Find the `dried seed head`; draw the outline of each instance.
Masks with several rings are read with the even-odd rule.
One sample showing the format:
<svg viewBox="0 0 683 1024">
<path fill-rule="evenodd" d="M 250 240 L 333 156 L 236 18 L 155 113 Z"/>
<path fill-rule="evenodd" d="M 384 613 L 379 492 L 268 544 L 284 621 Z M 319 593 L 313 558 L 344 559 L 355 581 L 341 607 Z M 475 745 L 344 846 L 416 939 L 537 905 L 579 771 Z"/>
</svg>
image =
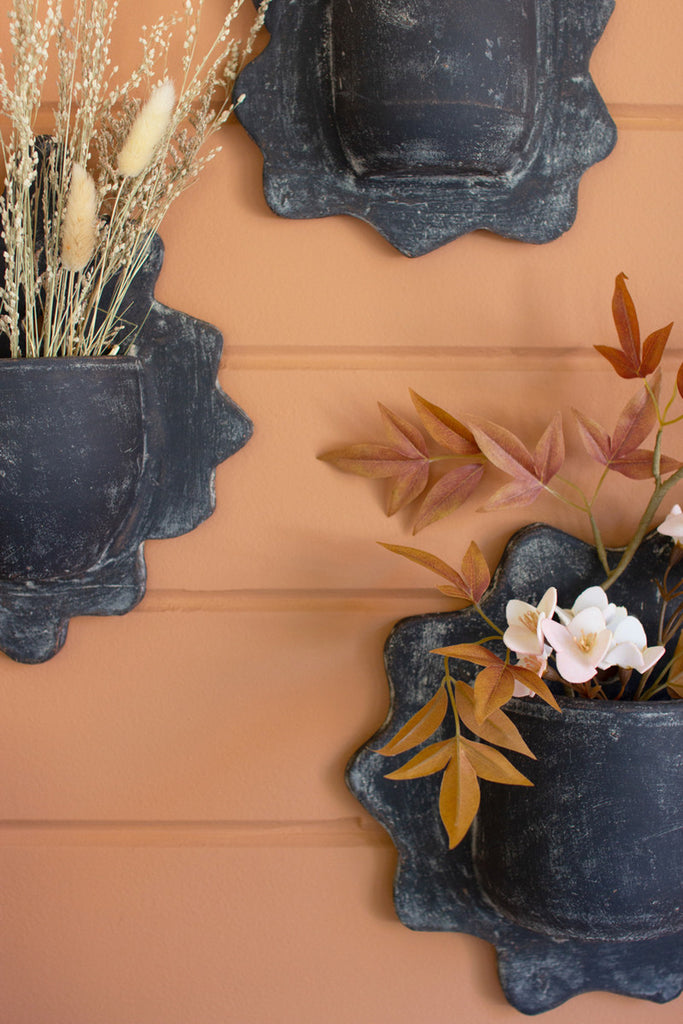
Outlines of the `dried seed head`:
<svg viewBox="0 0 683 1024">
<path fill-rule="evenodd" d="M 159 144 L 167 130 L 175 103 L 175 90 L 172 82 L 167 79 L 154 89 L 149 99 L 140 110 L 118 155 L 117 168 L 120 174 L 128 177 L 137 176 L 147 169 Z"/>
<path fill-rule="evenodd" d="M 72 170 L 70 187 L 62 224 L 61 263 L 66 270 L 75 272 L 82 271 L 87 265 L 93 255 L 97 238 L 97 194 L 94 180 L 82 165 L 74 163 Z"/>
</svg>

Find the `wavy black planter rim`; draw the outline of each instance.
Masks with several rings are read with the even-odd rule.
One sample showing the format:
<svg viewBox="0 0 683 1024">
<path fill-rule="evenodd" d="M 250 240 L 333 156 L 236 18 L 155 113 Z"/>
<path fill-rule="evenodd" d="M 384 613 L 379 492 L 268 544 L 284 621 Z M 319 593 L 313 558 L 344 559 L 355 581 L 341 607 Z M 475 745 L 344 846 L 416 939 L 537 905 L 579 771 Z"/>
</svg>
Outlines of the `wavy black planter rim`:
<svg viewBox="0 0 683 1024">
<path fill-rule="evenodd" d="M 292 219 L 347 214 L 368 222 L 405 256 L 420 256 L 470 231 L 485 229 L 508 238 L 535 243 L 549 242 L 571 227 L 576 217 L 578 184 L 586 169 L 612 152 L 617 130 L 589 73 L 589 60 L 614 8 L 614 0 L 516 0 L 522 21 L 535 20 L 535 40 L 524 40 L 525 27 L 496 30 L 501 10 L 487 0 L 462 0 L 462 18 L 474 37 L 461 53 L 462 32 L 452 25 L 439 40 L 428 29 L 459 3 L 370 0 L 272 0 L 265 22 L 271 37 L 266 49 L 243 70 L 235 88 L 246 97 L 236 110 L 237 117 L 264 153 L 264 195 L 273 212 Z M 409 118 L 406 139 L 397 138 L 407 117 L 392 102 L 392 88 L 402 88 L 409 108 L 422 83 L 427 83 L 424 100 Z M 370 33 L 387 46 L 386 75 L 378 74 L 379 56 L 364 61 L 362 50 Z M 504 125 L 511 86 L 501 69 L 511 61 L 523 81 L 514 87 L 512 127 Z M 470 139 L 460 167 L 453 153 L 450 126 L 455 116 L 459 122 L 457 137 Z M 464 81 L 464 93 L 475 92 L 474 106 L 458 101 L 458 69 L 471 67 Z M 494 68 L 491 104 L 486 103 L 486 68 Z M 514 145 L 499 153 L 501 137 L 511 133 Z M 444 105 L 441 121 L 433 116 L 434 98 Z M 379 96 L 367 95 L 379 75 Z M 492 121 L 483 131 L 477 112 Z M 404 38 L 407 53 L 394 53 Z M 426 127 L 428 141 L 420 143 L 419 133 Z M 496 53 L 482 52 L 489 43 Z"/>
<path fill-rule="evenodd" d="M 540 912 L 520 913 L 519 894 L 514 884 L 495 886 L 506 850 L 494 827 L 500 816 L 528 814 L 545 787 L 541 774 L 554 748 L 537 762 L 509 755 L 536 784 L 533 790 L 482 783 L 482 804 L 493 798 L 484 833 L 493 838 L 491 861 L 481 866 L 482 811 L 469 839 L 450 852 L 438 812 L 438 777 L 396 783 L 384 776 L 406 758 L 386 759 L 375 753 L 437 689 L 443 671 L 442 659 L 428 653 L 433 648 L 479 639 L 482 620 L 470 609 L 456 612 L 421 615 L 399 621 L 392 631 L 385 646 L 385 661 L 391 696 L 390 714 L 379 730 L 350 760 L 346 779 L 353 794 L 388 831 L 400 857 L 394 883 L 394 900 L 399 919 L 411 929 L 462 932 L 481 937 L 496 946 L 500 980 L 509 1002 L 527 1015 L 547 1011 L 580 992 L 604 990 L 665 1003 L 679 995 L 683 987 L 683 926 L 678 879 L 673 875 L 663 888 L 673 900 L 661 914 L 655 905 L 649 922 L 634 922 L 620 897 L 594 888 L 596 903 L 585 920 L 569 920 L 566 906 L 554 917 L 553 895 L 557 864 L 539 868 L 546 906 Z M 627 702 L 592 702 L 562 699 L 565 718 L 529 698 L 512 701 L 509 709 L 533 750 L 540 745 L 548 722 L 578 736 L 582 719 L 592 727 L 583 741 L 591 748 L 597 780 L 605 783 L 599 798 L 605 814 L 588 806 L 602 829 L 622 805 L 600 773 L 604 757 L 619 750 L 618 736 L 646 734 L 661 720 L 665 723 L 662 741 L 648 745 L 650 760 L 662 771 L 668 759 L 669 777 L 660 785 L 656 773 L 646 782 L 650 793 L 667 794 L 673 801 L 655 811 L 655 829 L 669 834 L 676 855 L 667 872 L 680 865 L 683 827 L 683 701 Z M 550 527 L 536 523 L 520 531 L 509 542 L 482 606 L 493 619 L 504 621 L 504 606 L 512 596 L 536 602 L 549 585 L 558 585 L 560 606 L 568 607 L 580 591 L 603 577 L 593 547 Z M 650 637 L 654 634 L 658 596 L 655 581 L 667 564 L 671 542 L 655 533 L 647 537 L 628 571 L 610 590 L 610 598 L 641 618 Z M 543 828 L 527 849 L 527 857 L 544 857 Z M 615 840 L 612 855 L 628 831 L 623 820 Z M 643 867 L 643 850 L 635 851 L 635 871 Z M 614 882 L 613 866 L 603 867 L 606 883 Z M 646 907 L 653 893 L 646 886 L 640 894 Z M 616 929 L 606 931 L 609 914 L 616 920 Z M 580 884 L 596 884 L 590 870 Z M 533 818 L 542 822 L 543 812 L 535 805 Z M 529 719 L 540 724 L 530 737 Z M 639 840 L 648 842 L 646 822 Z M 646 763 L 634 757 L 637 773 Z M 556 744 L 558 760 L 568 754 Z M 590 775 L 583 768 L 582 791 Z M 563 771 L 561 762 L 549 770 Z"/>
<path fill-rule="evenodd" d="M 244 445 L 252 433 L 251 421 L 225 394 L 216 381 L 223 339 L 213 326 L 156 302 L 153 292 L 163 262 L 163 244 L 157 235 L 145 263 L 127 294 L 127 321 L 143 325 L 129 355 L 119 357 L 0 360 L 0 649 L 16 660 L 34 664 L 51 658 L 64 643 L 71 616 L 124 614 L 144 596 L 146 576 L 143 548 L 145 539 L 174 537 L 191 531 L 214 511 L 216 466 Z"/>
</svg>

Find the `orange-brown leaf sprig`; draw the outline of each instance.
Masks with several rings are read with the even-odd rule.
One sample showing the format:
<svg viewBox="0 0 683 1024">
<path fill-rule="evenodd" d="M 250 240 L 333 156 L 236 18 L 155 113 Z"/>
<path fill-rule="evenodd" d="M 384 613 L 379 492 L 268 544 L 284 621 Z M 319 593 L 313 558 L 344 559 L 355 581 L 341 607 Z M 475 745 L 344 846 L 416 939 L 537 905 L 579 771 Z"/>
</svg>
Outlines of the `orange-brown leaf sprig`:
<svg viewBox="0 0 683 1024">
<path fill-rule="evenodd" d="M 661 451 L 662 429 L 672 421 L 666 419 L 673 398 L 663 410 L 658 402 L 661 379 L 659 368 L 673 324 L 653 331 L 641 345 L 638 318 L 622 272 L 616 276 L 612 310 L 620 347 L 594 346 L 622 378 L 643 380 L 645 386 L 626 401 L 611 435 L 597 420 L 574 408 L 573 415 L 586 453 L 604 469 L 592 498 L 584 496 L 580 505 L 556 486 L 563 482 L 560 475 L 566 456 L 561 414 L 557 412 L 532 450 L 507 427 L 474 416 L 461 420 L 411 390 L 411 397 L 423 430 L 380 405 L 388 440 L 387 444 L 365 443 L 331 451 L 319 457 L 345 471 L 373 478 L 389 478 L 392 482 L 386 512 L 390 516 L 421 497 L 421 505 L 414 521 L 413 534 L 457 510 L 476 490 L 491 466 L 511 478 L 482 505 L 483 512 L 529 506 L 545 491 L 589 516 L 599 554 L 604 551 L 592 510 L 606 470 L 636 480 L 652 479 L 655 483 L 654 512 L 667 489 L 677 480 L 683 464 Z M 431 474 L 433 467 L 452 460 L 454 467 L 441 476 Z M 683 363 L 676 377 L 677 392 L 683 397 Z M 656 441 L 650 448 L 642 445 L 656 429 Z M 653 512 L 649 507 L 644 514 L 650 525 Z"/>
</svg>

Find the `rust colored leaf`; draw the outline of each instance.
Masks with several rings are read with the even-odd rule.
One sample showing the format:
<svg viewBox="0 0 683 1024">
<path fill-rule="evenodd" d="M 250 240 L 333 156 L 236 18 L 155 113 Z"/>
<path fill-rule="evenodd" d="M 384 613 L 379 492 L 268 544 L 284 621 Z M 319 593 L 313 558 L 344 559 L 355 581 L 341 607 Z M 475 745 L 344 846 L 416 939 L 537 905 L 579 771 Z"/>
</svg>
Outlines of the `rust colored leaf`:
<svg viewBox="0 0 683 1024">
<path fill-rule="evenodd" d="M 457 743 L 453 738 L 426 747 L 402 766 L 394 771 L 385 775 L 385 778 L 396 780 L 408 780 L 428 776 L 444 769 L 452 757 L 457 751 Z"/>
<path fill-rule="evenodd" d="M 509 668 L 502 663 L 495 666 L 483 668 L 476 678 L 474 684 L 474 708 L 476 720 L 481 723 L 493 712 L 501 708 L 513 696 L 514 686 L 514 678 Z"/>
<path fill-rule="evenodd" d="M 546 485 L 561 468 L 565 457 L 565 452 L 561 414 L 557 412 L 539 441 L 534 453 L 535 474 L 540 481 Z"/>
<path fill-rule="evenodd" d="M 510 665 L 510 670 L 513 676 L 516 680 L 524 685 L 548 704 L 560 713 L 560 709 L 556 699 L 544 681 L 535 673 L 527 669 L 517 665 Z"/>
<path fill-rule="evenodd" d="M 517 507 L 525 507 L 533 502 L 543 490 L 543 484 L 532 478 L 527 481 L 514 481 L 500 488 L 485 502 L 479 511 L 497 511 Z"/>
<path fill-rule="evenodd" d="M 653 465 L 654 451 L 646 449 L 638 449 L 614 460 L 609 467 L 629 479 L 640 480 L 653 478 Z M 681 468 L 681 463 L 671 457 L 664 455 L 660 457 L 660 475 L 664 477 Z"/>
<path fill-rule="evenodd" d="M 459 507 L 471 494 L 475 490 L 481 479 L 485 468 L 480 464 L 466 464 L 450 471 L 437 481 L 426 496 L 414 525 L 413 533 L 416 533 L 428 525 L 443 518 Z"/>
<path fill-rule="evenodd" d="M 408 751 L 430 737 L 440 726 L 445 716 L 448 706 L 448 697 L 443 684 L 433 697 L 414 715 L 410 719 L 389 742 L 376 752 L 385 756 L 393 756 Z"/>
<path fill-rule="evenodd" d="M 479 778 L 498 783 L 515 785 L 532 786 L 532 782 L 517 769 L 511 763 L 500 751 L 488 746 L 462 738 L 461 742 L 463 751 Z"/>
<path fill-rule="evenodd" d="M 495 711 L 482 723 L 477 722 L 474 711 L 474 692 L 471 686 L 463 681 L 456 681 L 455 686 L 456 706 L 461 720 L 465 727 L 485 741 L 515 751 L 533 759 L 536 757 L 529 748 L 511 719 L 501 710 Z"/>
<path fill-rule="evenodd" d="M 656 413 L 654 404 L 646 388 L 642 387 L 629 401 L 620 414 L 612 437 L 611 448 L 611 457 L 624 456 L 639 447 L 651 432 L 656 423 Z"/>
<path fill-rule="evenodd" d="M 390 441 L 409 458 L 426 457 L 428 453 L 425 441 L 422 434 L 413 424 L 396 414 L 380 403 L 378 403 L 384 426 Z"/>
<path fill-rule="evenodd" d="M 683 397 L 683 362 L 679 367 L 677 373 L 676 383 L 679 394 Z"/>
<path fill-rule="evenodd" d="M 464 555 L 461 568 L 463 577 L 470 591 L 473 601 L 478 603 L 488 587 L 491 579 L 489 568 L 481 551 L 473 540 Z"/>
<path fill-rule="evenodd" d="M 429 466 L 428 459 L 419 460 L 413 460 L 400 466 L 388 495 L 386 512 L 387 516 L 391 516 L 409 504 L 423 493 L 427 485 L 429 473 Z"/>
<path fill-rule="evenodd" d="M 375 444 L 359 444 L 340 449 L 331 451 L 318 456 L 319 460 L 331 463 L 343 471 L 370 478 L 386 478 L 394 476 L 401 472 L 401 466 L 414 460 L 407 460 L 405 454 L 394 448 L 387 446 Z"/>
<path fill-rule="evenodd" d="M 585 415 L 577 409 L 572 409 L 573 413 L 585 448 L 590 456 L 603 465 L 608 463 L 611 453 L 611 443 L 609 435 L 600 424 Z"/>
<path fill-rule="evenodd" d="M 470 425 L 475 438 L 482 452 L 491 463 L 511 476 L 518 480 L 527 481 L 536 479 L 536 470 L 534 460 L 527 448 L 514 434 L 502 427 L 492 422 L 481 419 L 470 419 Z"/>
<path fill-rule="evenodd" d="M 500 666 L 505 667 L 504 662 L 495 654 L 482 645 L 474 643 L 463 643 L 433 650 L 430 653 L 457 658 L 479 666 L 490 667 L 496 668 Z"/>
<path fill-rule="evenodd" d="M 435 404 L 429 402 L 411 389 L 410 392 L 412 400 L 425 428 L 433 439 L 449 451 L 456 454 L 465 455 L 477 454 L 479 450 L 472 433 L 465 425 Z"/>
<path fill-rule="evenodd" d="M 460 573 L 439 558 L 427 552 L 411 547 L 380 542 L 381 546 L 414 562 L 448 580 L 458 588 L 467 591 L 467 586 Z"/>
<path fill-rule="evenodd" d="M 647 376 L 656 370 L 660 363 L 669 337 L 673 326 L 673 322 L 653 332 L 647 337 L 643 343 L 643 349 L 642 358 L 640 366 L 640 372 L 643 377 Z"/>
<path fill-rule="evenodd" d="M 448 836 L 450 849 L 454 849 L 465 836 L 478 810 L 480 799 L 480 791 L 476 773 L 462 750 L 460 750 L 457 757 L 452 757 L 442 777 L 439 802 L 440 815 Z"/>
<path fill-rule="evenodd" d="M 638 369 L 633 366 L 620 350 L 609 346 L 597 345 L 593 347 L 597 350 L 596 351 L 609 361 L 619 376 L 624 379 L 633 379 L 639 376 Z"/>
<path fill-rule="evenodd" d="M 635 371 L 637 376 L 640 363 L 640 334 L 638 320 L 631 296 L 626 285 L 626 276 L 623 272 L 615 278 L 615 286 L 612 303 L 612 313 L 620 344 L 625 357 Z"/>
</svg>

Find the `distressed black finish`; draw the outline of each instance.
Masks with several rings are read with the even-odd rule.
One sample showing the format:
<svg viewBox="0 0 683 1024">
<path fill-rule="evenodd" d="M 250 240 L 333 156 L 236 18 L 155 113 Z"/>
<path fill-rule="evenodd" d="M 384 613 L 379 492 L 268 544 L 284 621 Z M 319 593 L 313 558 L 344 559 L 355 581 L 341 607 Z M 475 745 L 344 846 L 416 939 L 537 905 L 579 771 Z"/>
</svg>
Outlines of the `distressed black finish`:
<svg viewBox="0 0 683 1024">
<path fill-rule="evenodd" d="M 41 662 L 53 656 L 65 641 L 69 619 L 75 615 L 125 614 L 143 597 L 145 588 L 144 539 L 178 536 L 191 530 L 211 514 L 215 506 L 215 467 L 245 444 L 253 429 L 246 415 L 220 390 L 216 378 L 222 346 L 221 334 L 212 326 L 160 304 L 152 296 L 163 258 L 163 244 L 156 238 L 150 255 L 128 294 L 127 321 L 144 324 L 128 357 L 0 360 L 0 648 L 19 662 Z"/>
<path fill-rule="evenodd" d="M 385 660 L 391 691 L 391 711 L 381 730 L 351 759 L 346 778 L 353 793 L 390 834 L 400 854 L 393 895 L 400 920 L 413 930 L 462 931 L 486 939 L 497 947 L 500 980 L 508 1000 L 525 1014 L 543 1013 L 578 993 L 600 989 L 662 1002 L 675 998 L 683 987 L 683 917 L 680 866 L 683 849 L 683 702 L 664 700 L 646 704 L 565 701 L 563 717 L 530 698 L 512 702 L 511 713 L 539 761 L 509 755 L 535 783 L 533 790 L 482 783 L 482 806 L 471 836 L 451 852 L 438 813 L 438 777 L 399 783 L 383 777 L 407 757 L 390 759 L 374 754 L 438 688 L 443 669 L 442 659 L 429 653 L 433 648 L 478 639 L 482 634 L 481 618 L 472 610 L 419 616 L 399 621 L 386 643 Z M 558 585 L 560 606 L 569 607 L 579 591 L 604 578 L 592 547 L 547 526 L 535 525 L 522 530 L 510 541 L 482 607 L 496 621 L 504 621 L 504 607 L 512 596 L 537 602 L 549 585 Z M 641 618 L 648 636 L 655 636 L 658 600 L 654 579 L 661 576 L 670 550 L 669 541 L 655 533 L 647 538 L 627 572 L 610 588 L 610 599 Z"/>
<path fill-rule="evenodd" d="M 589 58 L 612 12 L 614 0 L 395 0 L 272 0 L 265 22 L 272 36 L 266 49 L 242 73 L 235 88 L 246 96 L 236 115 L 264 152 L 264 184 L 267 201 L 276 213 L 296 219 L 346 213 L 367 221 L 407 256 L 421 255 L 467 232 L 481 228 L 512 238 L 539 243 L 550 241 L 568 229 L 575 219 L 579 179 L 586 169 L 612 151 L 617 132 L 588 72 Z"/>
</svg>

